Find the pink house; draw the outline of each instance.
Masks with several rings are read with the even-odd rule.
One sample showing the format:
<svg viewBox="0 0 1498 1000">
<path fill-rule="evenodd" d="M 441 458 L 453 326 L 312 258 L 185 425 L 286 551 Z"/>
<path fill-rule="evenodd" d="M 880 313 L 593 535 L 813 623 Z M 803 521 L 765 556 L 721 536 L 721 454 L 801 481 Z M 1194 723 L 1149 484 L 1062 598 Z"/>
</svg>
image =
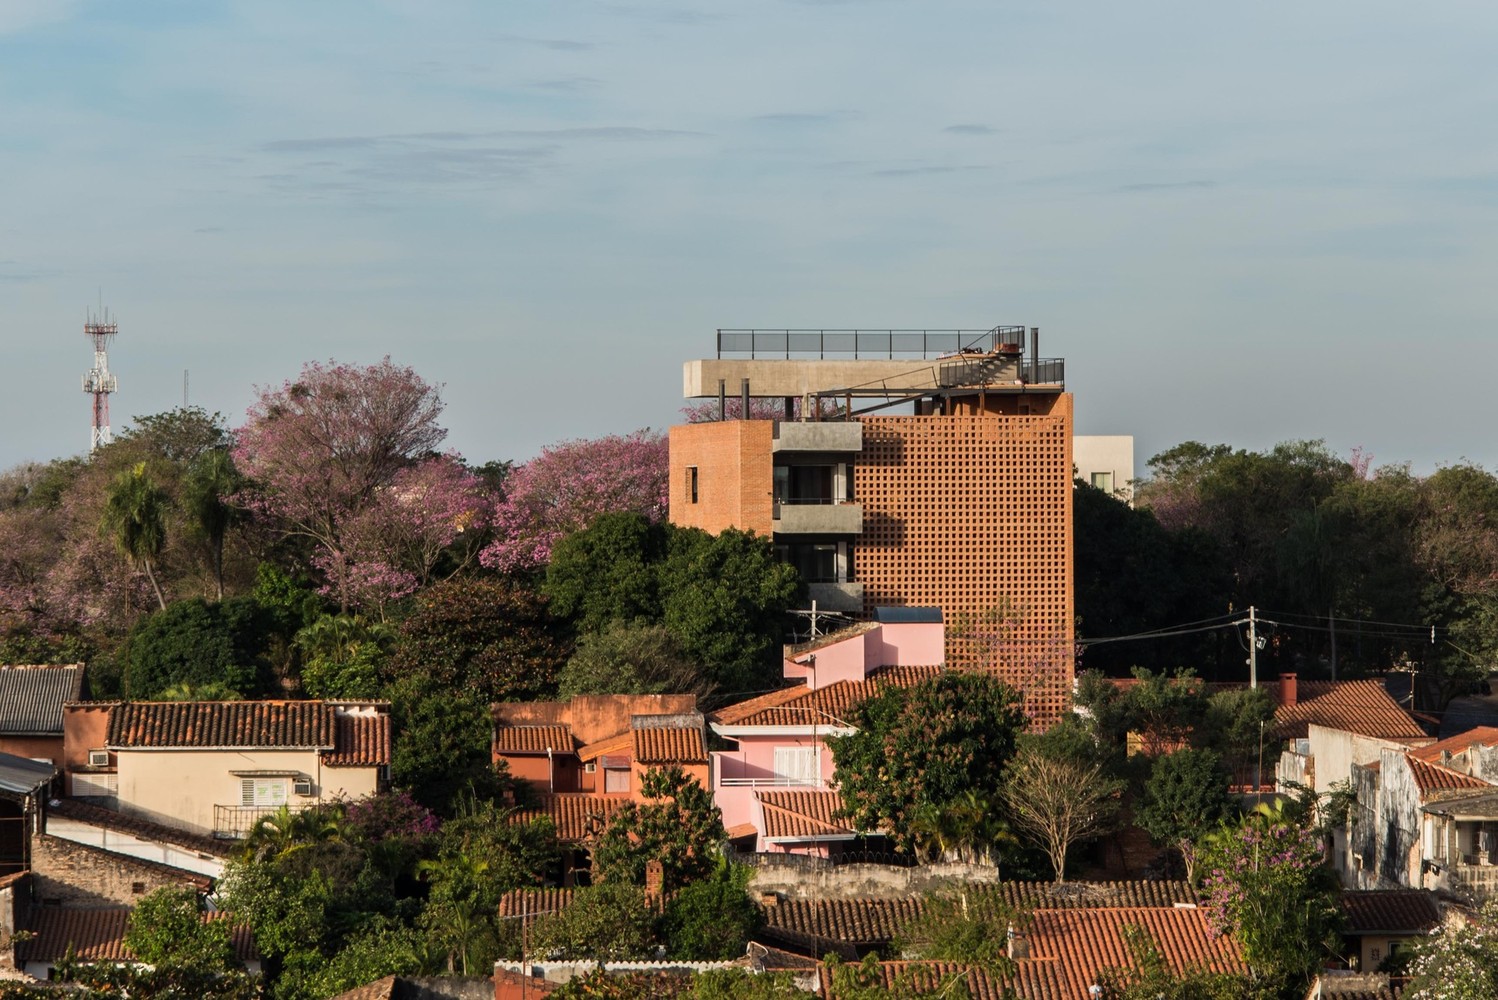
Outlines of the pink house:
<svg viewBox="0 0 1498 1000">
<path fill-rule="evenodd" d="M 788 852 L 827 855 L 866 832 L 854 830 L 835 816 L 842 803 L 832 786 L 833 760 L 825 738 L 854 732 L 846 719 L 850 709 L 888 684 L 905 686 L 935 675 L 941 668 L 945 638 L 941 610 L 924 608 L 878 608 L 875 621 L 862 623 L 807 644 L 786 648 L 784 674 L 805 683 L 729 706 L 710 716 L 712 731 L 737 745 L 735 749 L 710 753 L 710 783 L 730 838 L 742 847 L 761 852 Z"/>
</svg>

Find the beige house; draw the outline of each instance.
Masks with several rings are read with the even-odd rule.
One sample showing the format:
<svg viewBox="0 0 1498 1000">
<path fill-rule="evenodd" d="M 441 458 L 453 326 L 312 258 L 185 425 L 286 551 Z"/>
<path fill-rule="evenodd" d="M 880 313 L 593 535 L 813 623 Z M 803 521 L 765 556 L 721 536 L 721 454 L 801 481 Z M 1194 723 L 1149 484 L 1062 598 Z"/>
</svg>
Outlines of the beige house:
<svg viewBox="0 0 1498 1000">
<path fill-rule="evenodd" d="M 387 782 L 391 756 L 389 706 L 380 702 L 246 701 L 242 702 L 181 702 L 77 703 L 66 706 L 64 721 L 64 765 L 67 793 L 157 823 L 196 833 L 226 838 L 244 836 L 258 818 L 286 806 L 294 810 L 338 798 L 358 798 L 381 790 Z"/>
</svg>

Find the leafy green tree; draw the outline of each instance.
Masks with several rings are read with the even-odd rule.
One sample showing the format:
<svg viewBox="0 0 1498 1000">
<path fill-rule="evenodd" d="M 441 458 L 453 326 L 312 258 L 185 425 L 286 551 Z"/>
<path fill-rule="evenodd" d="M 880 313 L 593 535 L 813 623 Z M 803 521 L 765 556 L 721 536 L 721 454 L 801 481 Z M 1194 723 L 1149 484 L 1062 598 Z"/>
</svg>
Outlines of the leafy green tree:
<svg viewBox="0 0 1498 1000">
<path fill-rule="evenodd" d="M 420 933 L 387 918 L 369 919 L 352 934 L 344 945 L 323 964 L 306 976 L 305 987 L 310 994 L 317 997 L 332 997 L 391 975 L 409 976 L 428 971 L 424 950 L 424 942 Z"/>
<path fill-rule="evenodd" d="M 714 694 L 714 686 L 685 653 L 680 642 L 670 630 L 661 625 L 611 622 L 598 632 L 586 633 L 580 637 L 576 650 L 559 675 L 559 698 L 566 700 L 578 695 L 601 694 L 695 693 L 701 702 Z"/>
<path fill-rule="evenodd" d="M 433 690 L 470 692 L 484 704 L 551 697 L 555 692 L 557 671 L 570 653 L 544 597 L 508 581 L 455 578 L 428 588 L 417 597 L 413 613 L 401 624 L 394 652 L 386 664 L 386 680 L 417 677 Z"/>
<path fill-rule="evenodd" d="M 238 511 L 230 504 L 230 498 L 243 485 L 226 446 L 204 451 L 190 465 L 183 484 L 182 503 L 195 529 L 206 545 L 214 575 L 217 600 L 224 600 L 224 548 L 228 531 L 237 519 Z"/>
<path fill-rule="evenodd" d="M 748 883 L 753 871 L 746 866 L 732 864 L 724 857 L 711 876 L 689 884 L 679 890 L 669 901 L 662 922 L 662 936 L 667 944 L 670 957 L 688 960 L 728 960 L 742 957 L 749 939 L 764 923 L 763 913 L 748 895 Z"/>
<path fill-rule="evenodd" d="M 928 961 L 945 961 L 976 965 L 998 975 L 1008 975 L 1015 967 L 1007 953 L 1010 928 L 1023 928 L 1025 921 L 991 893 L 976 895 L 960 889 L 955 891 L 929 894 L 923 899 L 920 914 L 901 928 L 892 943 L 896 954 Z"/>
<path fill-rule="evenodd" d="M 659 942 L 654 929 L 656 917 L 649 906 L 642 888 L 623 881 L 606 881 L 576 890 L 570 904 L 563 910 L 540 918 L 531 933 L 529 945 L 531 956 L 567 959 L 594 959 L 602 961 L 622 961 L 654 958 Z"/>
<path fill-rule="evenodd" d="M 251 927 L 257 947 L 265 961 L 272 982 L 289 972 L 293 979 L 324 962 L 324 940 L 329 931 L 335 897 L 334 886 L 328 877 L 316 869 L 300 874 L 275 865 L 249 861 L 229 863 L 220 887 L 220 898 L 224 909 Z"/>
<path fill-rule="evenodd" d="M 139 463 L 131 470 L 121 473 L 114 481 L 106 497 L 101 527 L 133 568 L 145 573 L 162 611 L 166 610 L 166 602 L 156 576 L 155 567 L 166 541 L 166 520 L 170 499 L 148 474 L 145 463 Z"/>
<path fill-rule="evenodd" d="M 223 972 L 239 967 L 230 940 L 228 923 L 224 921 L 204 921 L 197 892 L 193 889 L 164 887 L 142 898 L 130 915 L 124 942 L 137 959 L 150 965 L 201 970 L 207 972 Z"/>
<path fill-rule="evenodd" d="M 1188 748 L 1155 758 L 1139 805 L 1135 812 L 1135 822 L 1157 842 L 1176 848 L 1181 853 L 1188 881 L 1195 881 L 1196 840 L 1212 830 L 1232 812 L 1234 798 L 1229 791 L 1231 778 L 1217 754 L 1210 750 Z"/>
<path fill-rule="evenodd" d="M 241 846 L 241 856 L 247 859 L 282 859 L 292 852 L 313 844 L 342 839 L 344 831 L 344 808 L 339 802 L 294 811 L 284 804 L 275 812 L 260 818 L 245 838 Z"/>
<path fill-rule="evenodd" d="M 1207 714 L 1206 685 L 1189 670 L 1179 670 L 1172 674 L 1158 673 L 1142 668 L 1134 668 L 1132 683 L 1121 686 L 1093 670 L 1078 676 L 1075 703 L 1091 720 L 1098 737 L 1115 752 L 1123 752 L 1131 735 L 1140 739 L 1142 751 L 1151 754 L 1186 743 Z"/>
<path fill-rule="evenodd" d="M 912 821 L 924 805 L 945 806 L 971 791 L 980 796 L 992 796 L 1003 786 L 1005 769 L 1026 722 L 1015 693 L 996 678 L 984 673 L 947 672 L 909 687 L 889 687 L 851 710 L 845 722 L 856 731 L 829 739 L 845 809 L 857 830 L 885 830 L 904 848 L 913 843 Z"/>
<path fill-rule="evenodd" d="M 1208 696 L 1204 717 L 1191 734 L 1192 744 L 1216 750 L 1229 770 L 1240 772 L 1259 765 L 1260 760 L 1278 760 L 1278 748 L 1270 732 L 1275 718 L 1275 705 L 1266 688 L 1229 688 L 1213 692 Z"/>
<path fill-rule="evenodd" d="M 265 665 L 259 645 L 262 635 L 263 616 L 255 599 L 242 597 L 211 604 L 199 598 L 174 602 L 162 610 L 140 619 L 127 636 L 118 655 L 122 668 L 125 693 L 133 699 L 149 699 L 177 685 L 202 686 L 219 683 L 243 696 L 260 693 L 265 687 L 262 675 Z"/>
<path fill-rule="evenodd" d="M 572 621 L 581 632 L 600 632 L 613 622 L 660 622 L 659 568 L 666 558 L 671 528 L 635 513 L 611 513 L 598 516 L 587 528 L 560 539 L 552 550 L 544 588 L 557 614 Z"/>
<path fill-rule="evenodd" d="M 1202 840 L 1199 864 L 1204 873 L 1203 892 L 1209 915 L 1220 931 L 1232 933 L 1240 945 L 1256 988 L 1268 993 L 1301 996 L 1324 961 L 1339 952 L 1338 931 L 1342 915 L 1337 878 L 1325 864 L 1322 841 L 1316 831 L 1302 824 L 1296 807 L 1279 804 L 1274 807 L 1263 805 L 1234 825 L 1225 826 Z"/>
<path fill-rule="evenodd" d="M 356 615 L 323 615 L 296 633 L 295 644 L 302 657 L 302 688 L 310 697 L 330 699 L 373 698 L 382 694 L 382 667 L 394 642 L 394 632 L 382 622 L 370 621 Z"/>
<path fill-rule="evenodd" d="M 474 794 L 486 799 L 502 794 L 509 786 L 490 758 L 492 726 L 487 701 L 468 689 L 432 689 L 421 677 L 409 677 L 390 688 L 395 733 L 392 751 L 392 775 L 396 786 L 409 790 L 421 804 L 440 814 L 449 816 L 462 794 Z"/>
<path fill-rule="evenodd" d="M 707 876 L 714 868 L 726 837 L 720 813 L 709 791 L 677 767 L 647 769 L 641 781 L 642 802 L 628 802 L 613 813 L 592 848 L 594 866 L 603 880 L 644 885 L 647 861 L 660 860 L 667 892 Z"/>
</svg>

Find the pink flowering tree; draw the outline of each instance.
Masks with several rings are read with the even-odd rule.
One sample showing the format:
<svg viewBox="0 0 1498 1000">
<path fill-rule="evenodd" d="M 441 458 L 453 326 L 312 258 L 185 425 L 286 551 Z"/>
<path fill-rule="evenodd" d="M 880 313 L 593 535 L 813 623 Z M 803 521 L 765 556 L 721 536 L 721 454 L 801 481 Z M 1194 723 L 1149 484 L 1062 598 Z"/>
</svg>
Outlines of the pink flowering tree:
<svg viewBox="0 0 1498 1000">
<path fill-rule="evenodd" d="M 1301 995 L 1325 959 L 1337 955 L 1339 915 L 1337 880 L 1326 864 L 1323 839 L 1300 814 L 1300 803 L 1282 801 L 1274 806 L 1261 805 L 1236 825 L 1227 825 L 1202 840 L 1197 868 L 1206 873 L 1201 890 L 1215 931 L 1234 935 L 1256 983 L 1268 992 Z"/>
<path fill-rule="evenodd" d="M 647 430 L 590 440 L 568 441 L 545 449 L 538 457 L 516 469 L 505 482 L 506 495 L 496 508 L 494 522 L 496 540 L 479 555 L 484 566 L 507 572 L 531 570 L 546 565 L 554 545 L 565 536 L 586 527 L 598 514 L 623 512 L 638 513 L 654 523 L 665 518 L 668 502 L 668 447 L 665 435 Z"/>
<path fill-rule="evenodd" d="M 388 357 L 371 366 L 309 362 L 297 378 L 276 388 L 260 387 L 245 424 L 236 433 L 235 462 L 258 486 L 237 496 L 241 505 L 279 525 L 288 534 L 309 539 L 316 548 L 318 565 L 329 574 L 329 585 L 345 611 L 353 601 L 357 583 L 368 575 L 376 578 L 370 585 L 396 591 L 405 584 L 381 578 L 377 571 L 355 573 L 356 554 L 350 551 L 354 524 L 405 469 L 435 450 L 447 433 L 437 422 L 442 408 L 438 387 L 428 384 L 412 368 L 395 365 Z"/>
</svg>

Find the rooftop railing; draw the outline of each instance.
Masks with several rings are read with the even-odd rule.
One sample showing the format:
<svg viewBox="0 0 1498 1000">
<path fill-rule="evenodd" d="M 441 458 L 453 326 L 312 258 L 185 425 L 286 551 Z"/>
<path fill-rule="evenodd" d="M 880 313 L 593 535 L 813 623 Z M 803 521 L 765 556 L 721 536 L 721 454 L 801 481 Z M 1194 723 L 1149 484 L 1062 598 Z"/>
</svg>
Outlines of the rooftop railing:
<svg viewBox="0 0 1498 1000">
<path fill-rule="evenodd" d="M 805 358 L 850 357 L 857 359 L 929 358 L 966 351 L 984 353 L 1006 349 L 1013 354 L 1022 351 L 1026 335 L 1026 327 L 1004 325 L 985 330 L 871 330 L 849 329 L 717 329 L 717 356 L 747 356 L 751 358 Z"/>
</svg>

